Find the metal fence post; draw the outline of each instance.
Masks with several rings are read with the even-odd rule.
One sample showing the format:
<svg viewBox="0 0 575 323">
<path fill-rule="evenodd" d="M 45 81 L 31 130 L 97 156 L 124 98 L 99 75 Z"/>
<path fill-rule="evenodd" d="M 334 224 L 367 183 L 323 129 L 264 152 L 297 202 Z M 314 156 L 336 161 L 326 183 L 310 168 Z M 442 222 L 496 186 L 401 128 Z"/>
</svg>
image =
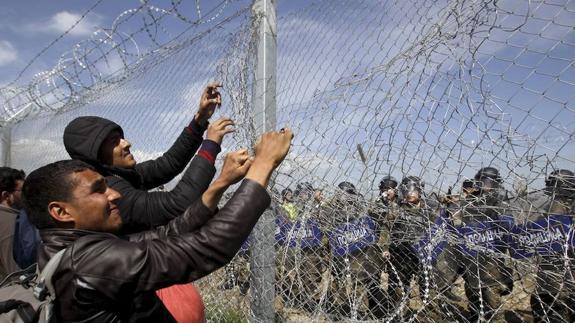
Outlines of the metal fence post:
<svg viewBox="0 0 575 323">
<path fill-rule="evenodd" d="M 1 147 L 2 156 L 1 162 L 2 160 L 2 166 L 9 167 L 11 163 L 11 133 L 12 127 L 10 126 L 4 126 L 2 127 L 1 128 L 2 136 Z"/>
<path fill-rule="evenodd" d="M 252 97 L 254 119 L 254 125 L 258 136 L 267 131 L 276 129 L 276 30 L 276 0 L 255 0 L 252 6 L 252 12 L 254 19 L 259 19 L 258 30 Z M 262 216 L 255 228 L 252 237 L 250 266 L 251 270 L 251 292 L 252 300 L 251 304 L 252 322 L 274 322 L 275 272 L 275 251 L 274 246 L 275 216 L 269 208 Z"/>
</svg>

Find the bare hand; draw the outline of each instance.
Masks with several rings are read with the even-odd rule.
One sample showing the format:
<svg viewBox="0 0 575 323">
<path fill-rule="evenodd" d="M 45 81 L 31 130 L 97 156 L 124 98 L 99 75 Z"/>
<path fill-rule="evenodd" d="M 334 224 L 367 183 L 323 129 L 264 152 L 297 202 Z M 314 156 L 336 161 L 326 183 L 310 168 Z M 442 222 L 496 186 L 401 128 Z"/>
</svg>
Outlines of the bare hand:
<svg viewBox="0 0 575 323">
<path fill-rule="evenodd" d="M 215 142 L 221 145 L 223 138 L 227 133 L 234 132 L 235 129 L 227 126 L 233 126 L 234 124 L 232 119 L 226 117 L 222 117 L 209 125 L 207 130 L 207 134 L 206 138 Z"/>
<path fill-rule="evenodd" d="M 218 88 L 223 87 L 221 83 L 214 82 L 207 85 L 203 92 L 201 97 L 198 111 L 195 116 L 196 121 L 201 122 L 206 122 L 213 114 L 216 108 L 221 105 L 221 95 L 218 90 Z"/>
<path fill-rule="evenodd" d="M 226 185 L 232 185 L 238 182 L 244 178 L 252 163 L 252 162 L 246 148 L 235 152 L 228 153 L 225 158 L 221 173 L 217 179 Z"/>
<path fill-rule="evenodd" d="M 293 134 L 290 129 L 283 129 L 278 132 L 269 132 L 262 135 L 255 147 L 255 157 L 251 167 L 245 178 L 256 182 L 265 188 L 268 186 L 271 175 L 276 167 L 283 161 L 289 150 Z"/>
<path fill-rule="evenodd" d="M 274 170 L 283 161 L 289 150 L 293 134 L 289 127 L 276 132 L 274 131 L 263 134 L 260 138 L 255 148 L 255 158 L 254 162 L 269 164 Z"/>
</svg>

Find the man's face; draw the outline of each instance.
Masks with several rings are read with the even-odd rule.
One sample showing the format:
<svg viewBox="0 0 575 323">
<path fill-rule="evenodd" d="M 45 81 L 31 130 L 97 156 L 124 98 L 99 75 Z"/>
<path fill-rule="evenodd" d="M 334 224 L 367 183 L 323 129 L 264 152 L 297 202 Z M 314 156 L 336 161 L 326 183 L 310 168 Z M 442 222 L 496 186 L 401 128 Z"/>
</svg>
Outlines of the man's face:
<svg viewBox="0 0 575 323">
<path fill-rule="evenodd" d="M 78 229 L 102 232 L 108 232 L 113 233 L 118 232 L 122 225 L 122 221 L 119 210 L 116 204 L 121 196 L 117 191 L 107 186 L 105 179 L 99 174 L 91 170 L 87 170 L 71 175 L 75 184 L 71 195 L 71 199 L 66 203 L 66 208 L 68 212 L 74 220 L 74 228 Z"/>
<path fill-rule="evenodd" d="M 396 198 L 396 190 L 393 188 L 384 188 L 380 190 L 380 195 L 384 200 L 389 201 L 394 201 Z"/>
<path fill-rule="evenodd" d="M 8 203 L 12 209 L 20 209 L 23 207 L 21 195 L 22 188 L 24 181 L 22 180 L 16 180 L 16 184 L 15 189 L 13 192 L 11 192 L 8 198 Z"/>
<path fill-rule="evenodd" d="M 320 190 L 315 190 L 314 193 L 314 198 L 316 202 L 320 202 L 323 201 L 322 191 Z"/>
<path fill-rule="evenodd" d="M 463 190 L 464 197 L 476 196 L 479 195 L 480 191 L 478 188 L 474 187 L 464 187 Z"/>
<path fill-rule="evenodd" d="M 420 193 L 416 190 L 412 191 L 410 191 L 406 194 L 405 199 L 406 202 L 410 204 L 415 204 L 419 203 L 420 199 Z"/>
<path fill-rule="evenodd" d="M 307 190 L 304 190 L 300 192 L 298 198 L 303 201 L 307 201 L 311 199 L 313 197 L 313 193 L 311 191 Z"/>
<path fill-rule="evenodd" d="M 101 160 L 104 164 L 120 168 L 132 168 L 136 165 L 136 161 L 130 151 L 131 144 L 125 139 L 123 137 L 121 133 L 117 131 L 113 131 L 103 142 L 100 148 L 100 156 Z"/>
</svg>

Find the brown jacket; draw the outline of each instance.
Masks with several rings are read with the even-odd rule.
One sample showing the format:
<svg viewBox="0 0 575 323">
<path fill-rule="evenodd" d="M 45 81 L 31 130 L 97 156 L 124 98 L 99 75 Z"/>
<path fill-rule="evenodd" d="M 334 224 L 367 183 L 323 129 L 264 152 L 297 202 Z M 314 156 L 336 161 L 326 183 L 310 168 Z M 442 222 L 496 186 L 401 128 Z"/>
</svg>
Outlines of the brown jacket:
<svg viewBox="0 0 575 323">
<path fill-rule="evenodd" d="M 42 242 L 38 265 L 43 268 L 50 256 L 63 248 L 67 248 L 61 263 L 53 278 L 57 296 L 55 310 L 60 322 L 174 322 L 173 318 L 155 295 L 156 290 L 169 286 L 194 281 L 216 270 L 230 261 L 248 236 L 261 215 L 270 203 L 270 198 L 263 186 L 245 179 L 234 195 L 222 209 L 214 215 L 199 200 L 187 209 L 183 215 L 156 229 L 121 237 L 113 234 L 65 229 L 49 229 L 41 231 Z"/>
<path fill-rule="evenodd" d="M 19 268 L 13 257 L 13 243 L 15 224 L 18 213 L 18 210 L 0 205 L 0 282 L 8 274 L 18 270 Z"/>
</svg>

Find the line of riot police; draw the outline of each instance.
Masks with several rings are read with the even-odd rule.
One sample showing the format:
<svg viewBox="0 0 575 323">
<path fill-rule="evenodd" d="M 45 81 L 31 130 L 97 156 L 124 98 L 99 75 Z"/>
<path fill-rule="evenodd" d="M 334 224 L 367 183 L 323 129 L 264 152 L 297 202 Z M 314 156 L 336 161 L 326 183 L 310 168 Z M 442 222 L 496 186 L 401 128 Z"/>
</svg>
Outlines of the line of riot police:
<svg viewBox="0 0 575 323">
<path fill-rule="evenodd" d="M 449 194 L 440 198 L 431 198 L 424 193 L 424 184 L 417 176 L 406 176 L 400 181 L 387 175 L 380 181 L 378 198 L 373 202 L 365 200 L 352 183 L 340 182 L 334 196 L 328 199 L 308 182 L 299 183 L 294 192 L 287 187 L 281 193 L 281 201 L 275 208 L 277 213 L 276 248 L 276 290 L 284 307 L 300 309 L 314 315 L 327 315 L 336 320 L 347 318 L 401 321 L 414 317 L 426 321 L 512 321 L 531 316 L 537 321 L 575 321 L 575 288 L 573 252 L 573 209 L 575 198 L 575 178 L 571 170 L 552 171 L 546 179 L 543 194 L 517 194 L 511 197 L 503 187 L 503 180 L 495 167 L 486 167 L 479 170 L 473 178 L 462 182 L 460 195 Z M 512 270 L 516 261 L 528 262 L 534 265 L 537 283 L 530 296 L 530 313 L 519 313 L 505 306 L 503 299 L 513 291 L 514 281 L 521 279 L 521 274 Z M 459 278 L 464 284 L 464 293 L 454 291 L 454 285 Z"/>
</svg>

